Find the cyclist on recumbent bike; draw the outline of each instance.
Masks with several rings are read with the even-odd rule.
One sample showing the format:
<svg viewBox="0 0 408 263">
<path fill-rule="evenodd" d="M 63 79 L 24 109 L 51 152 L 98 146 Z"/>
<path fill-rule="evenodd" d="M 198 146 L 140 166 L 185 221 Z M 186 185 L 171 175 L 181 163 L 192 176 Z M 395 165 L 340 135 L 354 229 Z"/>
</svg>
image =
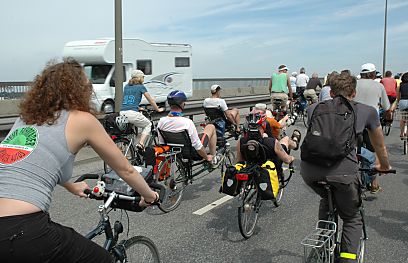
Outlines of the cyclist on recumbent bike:
<svg viewBox="0 0 408 263">
<path fill-rule="evenodd" d="M 215 166 L 219 164 L 216 155 L 216 148 L 217 138 L 215 126 L 211 124 L 206 125 L 202 134 L 199 136 L 195 126 L 191 119 L 183 117 L 183 112 L 187 98 L 184 92 L 177 90 L 168 93 L 167 99 L 170 109 L 168 116 L 160 118 L 157 127 L 159 131 L 159 143 L 164 145 L 165 141 L 160 131 L 177 133 L 178 132 L 187 131 L 192 145 L 195 150 L 195 158 L 197 159 L 201 158 L 210 162 Z M 207 154 L 206 149 L 208 145 L 211 154 Z"/>
<path fill-rule="evenodd" d="M 282 172 L 281 168 L 283 162 L 289 164 L 293 162 L 295 158 L 289 154 L 291 149 L 297 150 L 301 137 L 300 133 L 296 132 L 293 134 L 291 139 L 286 136 L 280 140 L 273 137 L 268 137 L 266 132 L 268 128 L 268 124 L 266 120 L 266 116 L 264 114 L 256 113 L 252 113 L 247 116 L 247 124 L 248 126 L 244 135 L 237 143 L 237 161 L 242 162 L 252 160 L 257 158 L 256 154 L 252 153 L 248 149 L 248 143 L 252 143 L 254 141 L 258 142 L 260 147 L 264 147 L 266 160 L 272 160 L 277 168 L 278 174 L 280 177 Z"/>
</svg>

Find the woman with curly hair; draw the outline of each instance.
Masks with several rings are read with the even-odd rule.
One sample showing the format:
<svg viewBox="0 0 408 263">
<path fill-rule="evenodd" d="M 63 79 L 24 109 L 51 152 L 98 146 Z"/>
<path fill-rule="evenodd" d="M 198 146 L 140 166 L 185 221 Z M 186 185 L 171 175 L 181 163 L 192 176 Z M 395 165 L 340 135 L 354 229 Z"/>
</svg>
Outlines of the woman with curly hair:
<svg viewBox="0 0 408 263">
<path fill-rule="evenodd" d="M 72 175 L 75 155 L 85 144 L 89 144 L 118 174 L 124 180 L 145 198 L 140 205 L 158 200 L 157 194 L 150 189 L 142 177 L 129 163 L 107 134 L 97 119 L 91 114 L 90 103 L 92 87 L 80 64 L 69 58 L 60 63 L 51 62 L 35 79 L 33 86 L 20 105 L 21 113 L 5 140 L 0 145 L 0 229 L 0 259 L 5 262 L 112 262 L 111 257 L 108 252 L 70 228 L 62 226 L 51 221 L 48 214 L 53 190 L 58 183 L 75 195 L 86 197 L 84 190 L 89 188 L 85 182 L 74 183 L 69 181 Z"/>
</svg>

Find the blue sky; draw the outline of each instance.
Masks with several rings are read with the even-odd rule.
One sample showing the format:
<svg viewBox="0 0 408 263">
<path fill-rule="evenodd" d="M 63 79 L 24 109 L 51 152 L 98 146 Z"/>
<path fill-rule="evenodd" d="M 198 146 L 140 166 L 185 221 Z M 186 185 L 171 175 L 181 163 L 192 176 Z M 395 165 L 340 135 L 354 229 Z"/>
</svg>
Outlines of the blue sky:
<svg viewBox="0 0 408 263">
<path fill-rule="evenodd" d="M 128 38 L 140 38 L 150 42 L 189 43 L 193 48 L 193 73 L 195 78 L 230 77 L 267 77 L 281 64 L 286 64 L 293 72 L 304 66 L 308 74 L 316 72 L 322 75 L 333 70 L 351 69 L 353 73 L 358 74 L 360 65 L 367 62 L 374 63 L 381 72 L 382 67 L 384 12 L 385 0 L 343 0 L 339 1 L 319 0 L 302 1 L 298 0 L 208 0 L 204 1 L 180 0 L 154 0 L 148 1 L 122 0 L 123 14 L 123 37 Z M 32 80 L 50 58 L 61 57 L 64 44 L 69 41 L 91 39 L 114 36 L 114 0 L 72 0 L 68 1 L 42 0 L 32 1 L 15 0 L 3 1 L 0 32 L 1 38 L 0 61 L 0 81 L 23 81 Z M 408 71 L 408 56 L 404 48 L 408 47 L 408 0 L 388 0 L 387 69 L 397 72 Z"/>
</svg>

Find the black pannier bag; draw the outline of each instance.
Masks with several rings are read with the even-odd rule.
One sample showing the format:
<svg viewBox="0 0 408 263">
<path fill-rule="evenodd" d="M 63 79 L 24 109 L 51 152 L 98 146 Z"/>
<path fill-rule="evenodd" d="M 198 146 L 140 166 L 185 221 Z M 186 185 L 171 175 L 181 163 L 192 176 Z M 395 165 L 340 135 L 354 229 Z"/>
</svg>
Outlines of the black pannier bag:
<svg viewBox="0 0 408 263">
<path fill-rule="evenodd" d="M 318 103 L 313 111 L 305 138 L 301 146 L 301 160 L 325 167 L 332 166 L 348 156 L 352 150 L 356 148 L 356 143 L 357 139 L 356 132 L 356 115 L 354 107 L 354 103 L 341 96 L 337 96 L 331 100 L 328 100 Z"/>
<path fill-rule="evenodd" d="M 105 192 L 114 192 L 118 194 L 135 197 L 136 196 L 141 196 L 136 192 L 121 178 L 117 174 L 113 170 L 107 174 L 105 174 L 100 178 L 105 184 Z M 144 210 L 145 207 L 140 207 L 137 203 L 133 201 L 123 200 L 113 200 L 111 208 L 123 209 L 129 211 L 139 212 Z M 144 178 L 147 183 L 152 182 L 153 178 L 153 166 L 148 166 L 146 167 L 135 167 Z"/>
<path fill-rule="evenodd" d="M 228 195 L 235 196 L 239 194 L 240 188 L 240 184 L 236 177 L 237 171 L 235 167 L 233 166 L 228 166 L 222 178 L 221 186 L 220 189 L 220 193 L 223 193 Z"/>
</svg>

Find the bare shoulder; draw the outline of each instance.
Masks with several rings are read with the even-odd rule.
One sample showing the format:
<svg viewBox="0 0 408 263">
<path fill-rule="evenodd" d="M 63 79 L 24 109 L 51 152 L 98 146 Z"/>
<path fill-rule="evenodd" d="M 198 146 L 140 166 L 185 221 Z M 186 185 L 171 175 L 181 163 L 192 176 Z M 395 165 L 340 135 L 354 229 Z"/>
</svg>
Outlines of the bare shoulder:
<svg viewBox="0 0 408 263">
<path fill-rule="evenodd" d="M 84 127 L 88 127 L 93 125 L 98 121 L 95 116 L 90 113 L 82 111 L 75 110 L 70 112 L 70 120 L 71 118 L 73 122 L 80 125 Z"/>
</svg>

